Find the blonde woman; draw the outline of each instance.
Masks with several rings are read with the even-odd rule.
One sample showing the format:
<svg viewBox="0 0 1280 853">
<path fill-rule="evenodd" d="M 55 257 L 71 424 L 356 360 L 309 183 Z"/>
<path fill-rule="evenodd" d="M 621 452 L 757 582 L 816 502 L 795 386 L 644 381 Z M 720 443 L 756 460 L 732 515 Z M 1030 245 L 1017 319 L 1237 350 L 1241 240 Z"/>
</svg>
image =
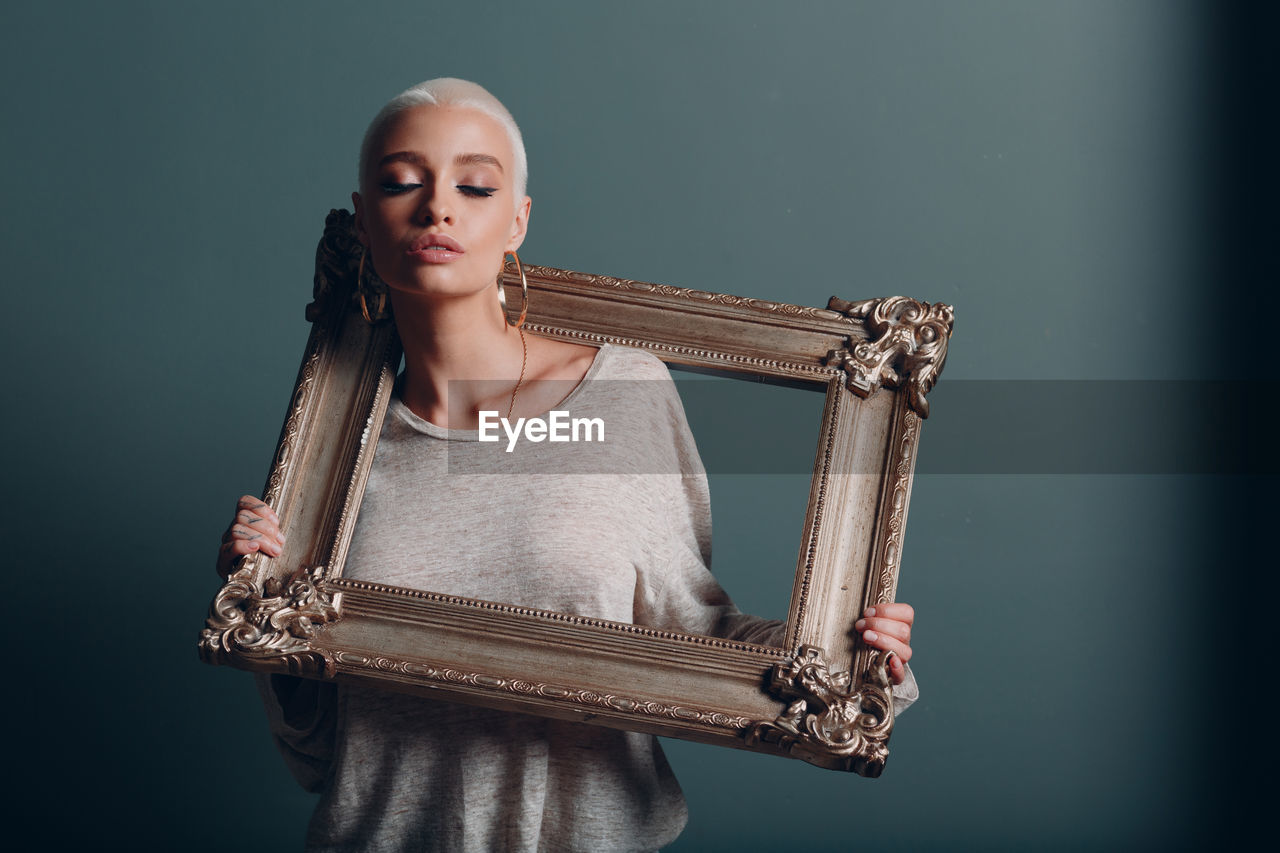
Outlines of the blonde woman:
<svg viewBox="0 0 1280 853">
<path fill-rule="evenodd" d="M 518 127 L 505 107 L 478 84 L 445 77 L 416 85 L 388 103 L 371 122 L 362 144 L 354 221 L 368 259 L 387 286 L 406 361 L 379 442 L 344 574 L 397 585 L 768 644 L 780 642 L 781 624 L 739 613 L 710 574 L 710 511 L 706 480 L 678 396 L 664 364 L 646 351 L 608 345 L 598 348 L 538 337 L 510 325 L 500 305 L 497 281 L 506 254 L 519 249 L 530 221 L 525 151 Z M 299 782 L 322 795 L 306 836 L 308 850 L 591 851 L 655 850 L 675 840 L 686 822 L 685 801 L 654 736 L 465 706 L 365 688 L 273 676 L 259 680 L 276 740 Z M 569 406 L 614 427 L 607 471 L 572 471 L 571 448 L 539 445 L 541 469 L 502 468 L 502 446 L 479 441 L 480 412 L 530 418 Z M 912 608 L 897 603 L 869 611 L 857 625 L 868 645 L 896 652 L 890 667 L 899 710 L 916 696 L 909 669 Z M 219 572 L 228 574 L 237 558 L 255 551 L 278 555 L 284 534 L 271 507 L 248 495 L 241 499 L 219 555 Z M 470 465 L 490 473 L 464 475 Z M 504 523 L 491 524 L 499 506 Z"/>
</svg>

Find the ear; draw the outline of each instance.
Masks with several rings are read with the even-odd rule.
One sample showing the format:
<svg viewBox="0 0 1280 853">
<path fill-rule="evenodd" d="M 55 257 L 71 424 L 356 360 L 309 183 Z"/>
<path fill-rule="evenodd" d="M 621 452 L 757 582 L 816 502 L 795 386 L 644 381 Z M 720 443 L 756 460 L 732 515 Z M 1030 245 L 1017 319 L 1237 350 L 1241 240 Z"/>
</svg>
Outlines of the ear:
<svg viewBox="0 0 1280 853">
<path fill-rule="evenodd" d="M 351 196 L 354 209 L 354 224 L 357 237 L 360 243 L 367 249 L 369 248 L 369 240 L 365 226 L 362 200 L 358 192 L 353 191 Z"/>
<path fill-rule="evenodd" d="M 531 206 L 531 198 L 526 195 L 517 207 L 512 235 L 505 248 L 506 252 L 516 252 L 522 244 L 526 236 Z"/>
</svg>

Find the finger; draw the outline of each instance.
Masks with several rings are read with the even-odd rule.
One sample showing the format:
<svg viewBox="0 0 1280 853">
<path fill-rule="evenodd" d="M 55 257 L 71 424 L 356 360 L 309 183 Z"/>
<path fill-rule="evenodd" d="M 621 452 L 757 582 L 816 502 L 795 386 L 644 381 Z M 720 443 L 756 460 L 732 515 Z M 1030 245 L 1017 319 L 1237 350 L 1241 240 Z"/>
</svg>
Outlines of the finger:
<svg viewBox="0 0 1280 853">
<path fill-rule="evenodd" d="M 263 517 L 268 518 L 277 526 L 280 524 L 280 519 L 273 509 L 267 504 L 260 499 L 251 495 L 242 495 L 237 502 L 237 510 L 247 510 Z"/>
<path fill-rule="evenodd" d="M 218 561 L 219 566 L 229 565 L 240 558 L 251 554 L 260 552 L 269 556 L 280 556 L 271 552 L 273 546 L 269 541 L 261 538 L 257 539 L 237 538 L 220 545 Z"/>
<path fill-rule="evenodd" d="M 282 552 L 282 546 L 265 531 L 260 531 L 249 526 L 236 523 L 229 530 L 229 543 L 240 541 L 255 545 L 254 550 L 260 550 L 271 556 L 279 556 Z"/>
<path fill-rule="evenodd" d="M 899 655 L 895 654 L 889 659 L 889 675 L 894 685 L 901 685 L 906 679 L 906 666 Z"/>
<path fill-rule="evenodd" d="M 876 617 L 860 619 L 854 625 L 855 629 L 860 631 L 871 630 L 889 635 L 909 645 L 911 638 L 911 625 L 894 619 Z"/>
<path fill-rule="evenodd" d="M 889 635 L 870 630 L 862 632 L 862 640 L 868 645 L 879 649 L 895 652 L 905 663 L 910 660 L 912 653 L 910 645 Z"/>
<path fill-rule="evenodd" d="M 880 617 L 894 619 L 910 625 L 914 624 L 914 609 L 908 604 L 900 602 L 880 604 L 869 607 L 864 610 L 863 617 Z"/>
<path fill-rule="evenodd" d="M 233 561 L 250 554 L 261 552 L 270 555 L 267 548 L 263 545 L 262 541 L 256 541 L 237 539 L 220 546 L 219 555 L 219 560 Z"/>
<path fill-rule="evenodd" d="M 257 544 L 241 540 L 221 546 L 217 562 L 217 569 L 220 575 L 225 578 L 239 569 L 242 558 L 260 552 Z"/>
<path fill-rule="evenodd" d="M 246 526 L 252 526 L 266 531 L 277 540 L 278 544 L 284 545 L 285 537 L 280 527 L 279 517 L 269 505 L 251 495 L 245 495 L 238 499 L 235 521 Z"/>
<path fill-rule="evenodd" d="M 257 515 L 248 510 L 242 510 L 237 513 L 233 526 L 240 526 L 260 532 L 280 546 L 284 545 L 284 536 L 276 524 L 269 518 Z"/>
</svg>

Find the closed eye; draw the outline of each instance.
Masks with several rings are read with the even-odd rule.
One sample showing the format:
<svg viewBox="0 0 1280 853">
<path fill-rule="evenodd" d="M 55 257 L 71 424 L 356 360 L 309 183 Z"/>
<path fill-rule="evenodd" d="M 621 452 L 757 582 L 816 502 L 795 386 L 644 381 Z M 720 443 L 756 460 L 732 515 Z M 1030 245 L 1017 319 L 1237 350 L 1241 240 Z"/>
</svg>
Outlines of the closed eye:
<svg viewBox="0 0 1280 853">
<path fill-rule="evenodd" d="M 422 186 L 422 183 L 403 183 L 387 182 L 379 185 L 383 192 L 389 195 L 397 195 Z"/>
<path fill-rule="evenodd" d="M 458 185 L 457 189 L 464 194 L 475 197 L 490 197 L 496 192 L 496 188 L 471 185 Z"/>
</svg>

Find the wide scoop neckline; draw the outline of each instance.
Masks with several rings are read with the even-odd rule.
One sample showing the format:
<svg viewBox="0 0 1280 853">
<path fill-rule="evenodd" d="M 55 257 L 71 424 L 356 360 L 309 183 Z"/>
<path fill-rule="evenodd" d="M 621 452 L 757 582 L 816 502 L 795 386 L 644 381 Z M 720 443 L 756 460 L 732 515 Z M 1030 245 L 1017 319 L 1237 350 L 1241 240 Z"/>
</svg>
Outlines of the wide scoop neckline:
<svg viewBox="0 0 1280 853">
<path fill-rule="evenodd" d="M 479 441 L 479 430 L 448 429 L 435 424 L 421 417 L 408 408 L 403 402 L 400 395 L 404 374 L 397 375 L 389 406 L 392 412 L 403 422 L 420 433 L 444 440 Z M 565 408 L 579 397 L 592 379 L 600 372 L 606 350 L 613 350 L 613 344 L 606 342 L 598 348 L 591 364 L 582 378 L 566 396 L 552 408 L 557 409 Z M 551 410 L 536 416 L 545 418 Z"/>
</svg>

